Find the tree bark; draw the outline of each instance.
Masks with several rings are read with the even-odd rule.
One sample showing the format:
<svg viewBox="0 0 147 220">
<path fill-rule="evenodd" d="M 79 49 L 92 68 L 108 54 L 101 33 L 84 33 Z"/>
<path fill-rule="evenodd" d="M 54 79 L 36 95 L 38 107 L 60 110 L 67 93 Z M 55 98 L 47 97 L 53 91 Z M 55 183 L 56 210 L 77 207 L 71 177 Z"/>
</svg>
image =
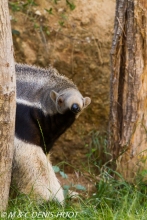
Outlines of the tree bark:
<svg viewBox="0 0 147 220">
<path fill-rule="evenodd" d="M 9 13 L 8 8 L 8 0 L 0 0 L 0 211 L 5 210 L 7 206 L 8 201 L 11 176 L 12 163 L 14 148 L 14 134 L 15 114 L 15 76 L 15 70 L 13 52 L 13 47 L 11 30 Z"/>
<path fill-rule="evenodd" d="M 117 170 L 127 181 L 132 182 L 135 180 L 136 175 L 146 169 L 147 169 L 147 0 L 117 0 L 115 20 L 114 33 L 111 52 L 111 81 L 110 104 L 110 117 L 109 132 L 110 130 L 109 145 L 114 159 L 116 159 Z"/>
</svg>

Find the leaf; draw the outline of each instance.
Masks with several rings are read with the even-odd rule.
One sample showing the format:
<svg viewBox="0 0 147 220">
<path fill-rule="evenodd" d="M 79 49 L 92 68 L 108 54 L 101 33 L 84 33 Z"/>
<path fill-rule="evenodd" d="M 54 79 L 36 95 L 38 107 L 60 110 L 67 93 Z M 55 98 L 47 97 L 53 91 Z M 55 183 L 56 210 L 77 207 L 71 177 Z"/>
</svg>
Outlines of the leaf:
<svg viewBox="0 0 147 220">
<path fill-rule="evenodd" d="M 48 9 L 44 9 L 50 14 L 53 15 L 52 8 Z"/>
<path fill-rule="evenodd" d="M 70 186 L 68 185 L 64 185 L 63 188 L 65 190 L 69 190 L 70 188 Z"/>
<path fill-rule="evenodd" d="M 54 3 L 57 4 L 59 0 L 54 0 Z"/>
<path fill-rule="evenodd" d="M 27 0 L 28 4 L 32 6 L 38 6 L 38 4 L 34 2 L 36 1 L 32 0 Z"/>
<path fill-rule="evenodd" d="M 60 174 L 62 177 L 67 179 L 68 178 L 67 174 L 63 173 L 65 172 L 60 171 Z"/>
<path fill-rule="evenodd" d="M 76 189 L 85 191 L 87 189 L 85 187 L 79 184 L 73 186 L 76 188 Z"/>
<path fill-rule="evenodd" d="M 50 31 L 49 30 L 45 32 L 47 33 L 45 34 L 50 35 Z"/>
<path fill-rule="evenodd" d="M 72 3 L 68 0 L 66 0 L 66 4 L 70 7 L 70 10 L 73 10 L 77 7 L 73 4 L 75 3 Z"/>
<path fill-rule="evenodd" d="M 60 170 L 61 169 L 57 166 L 53 166 L 53 169 L 55 173 L 59 172 Z"/>
<path fill-rule="evenodd" d="M 60 26 L 64 26 L 64 21 L 59 21 Z"/>
<path fill-rule="evenodd" d="M 12 3 L 14 2 L 9 2 L 9 5 L 13 12 L 14 11 L 20 11 L 20 5 L 16 2 Z"/>
<path fill-rule="evenodd" d="M 20 35 L 20 32 L 18 30 L 12 29 L 12 34 L 15 35 Z"/>
<path fill-rule="evenodd" d="M 147 175 L 147 170 L 143 170 L 141 173 L 141 174 L 143 177 Z"/>
<path fill-rule="evenodd" d="M 39 26 L 36 22 L 34 25 L 34 29 L 35 27 L 36 29 L 40 27 Z"/>
</svg>

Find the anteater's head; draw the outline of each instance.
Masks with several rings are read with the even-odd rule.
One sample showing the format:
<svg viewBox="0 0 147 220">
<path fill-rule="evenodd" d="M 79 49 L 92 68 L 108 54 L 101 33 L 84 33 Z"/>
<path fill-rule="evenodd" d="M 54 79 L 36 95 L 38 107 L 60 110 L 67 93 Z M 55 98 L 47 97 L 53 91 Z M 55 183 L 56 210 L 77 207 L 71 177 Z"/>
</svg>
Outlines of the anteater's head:
<svg viewBox="0 0 147 220">
<path fill-rule="evenodd" d="M 53 90 L 50 92 L 50 96 L 56 107 L 57 112 L 61 114 L 63 114 L 68 110 L 72 111 L 72 112 L 78 116 L 81 112 L 84 109 L 91 103 L 91 99 L 88 97 L 83 97 L 79 91 L 75 89 L 67 89 L 63 91 L 58 93 Z"/>
</svg>

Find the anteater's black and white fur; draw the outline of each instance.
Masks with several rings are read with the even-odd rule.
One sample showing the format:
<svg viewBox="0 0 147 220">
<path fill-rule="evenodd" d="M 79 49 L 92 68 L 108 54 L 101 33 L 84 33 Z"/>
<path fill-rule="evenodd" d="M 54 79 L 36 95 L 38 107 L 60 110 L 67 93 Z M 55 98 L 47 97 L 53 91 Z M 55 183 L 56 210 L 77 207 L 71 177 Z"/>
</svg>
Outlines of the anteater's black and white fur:
<svg viewBox="0 0 147 220">
<path fill-rule="evenodd" d="M 88 97 L 83 98 L 81 94 L 73 82 L 67 78 L 59 74 L 54 68 L 44 69 L 26 65 L 16 64 L 17 102 L 16 117 L 15 140 L 15 151 L 13 164 L 12 183 L 15 184 L 20 191 L 26 194 L 30 194 L 32 192 L 34 196 L 38 199 L 50 200 L 55 199 L 62 203 L 64 200 L 63 191 L 56 177 L 52 167 L 51 162 L 47 159 L 46 155 L 49 151 L 57 139 L 66 129 L 70 127 L 82 110 L 90 104 L 90 98 Z"/>
</svg>

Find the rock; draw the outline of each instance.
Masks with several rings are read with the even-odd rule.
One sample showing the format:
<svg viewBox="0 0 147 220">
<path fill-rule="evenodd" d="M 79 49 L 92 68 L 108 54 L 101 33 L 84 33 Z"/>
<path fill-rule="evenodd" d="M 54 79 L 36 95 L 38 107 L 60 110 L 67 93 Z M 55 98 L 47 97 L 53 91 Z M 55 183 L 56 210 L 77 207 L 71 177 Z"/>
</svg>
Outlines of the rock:
<svg viewBox="0 0 147 220">
<path fill-rule="evenodd" d="M 90 43 L 91 41 L 90 37 L 86 37 L 85 40 L 87 43 Z"/>
<path fill-rule="evenodd" d="M 82 18 L 81 24 L 84 25 L 88 25 L 90 22 L 89 18 L 84 18 L 83 20 Z"/>
<path fill-rule="evenodd" d="M 58 11 L 59 13 L 63 13 L 64 12 L 64 8 L 59 8 Z"/>
<path fill-rule="evenodd" d="M 40 11 L 38 10 L 34 13 L 37 15 L 41 16 L 42 15 Z"/>
<path fill-rule="evenodd" d="M 97 67 L 98 66 L 94 63 L 91 63 L 89 67 L 91 70 L 95 70 Z"/>
</svg>

